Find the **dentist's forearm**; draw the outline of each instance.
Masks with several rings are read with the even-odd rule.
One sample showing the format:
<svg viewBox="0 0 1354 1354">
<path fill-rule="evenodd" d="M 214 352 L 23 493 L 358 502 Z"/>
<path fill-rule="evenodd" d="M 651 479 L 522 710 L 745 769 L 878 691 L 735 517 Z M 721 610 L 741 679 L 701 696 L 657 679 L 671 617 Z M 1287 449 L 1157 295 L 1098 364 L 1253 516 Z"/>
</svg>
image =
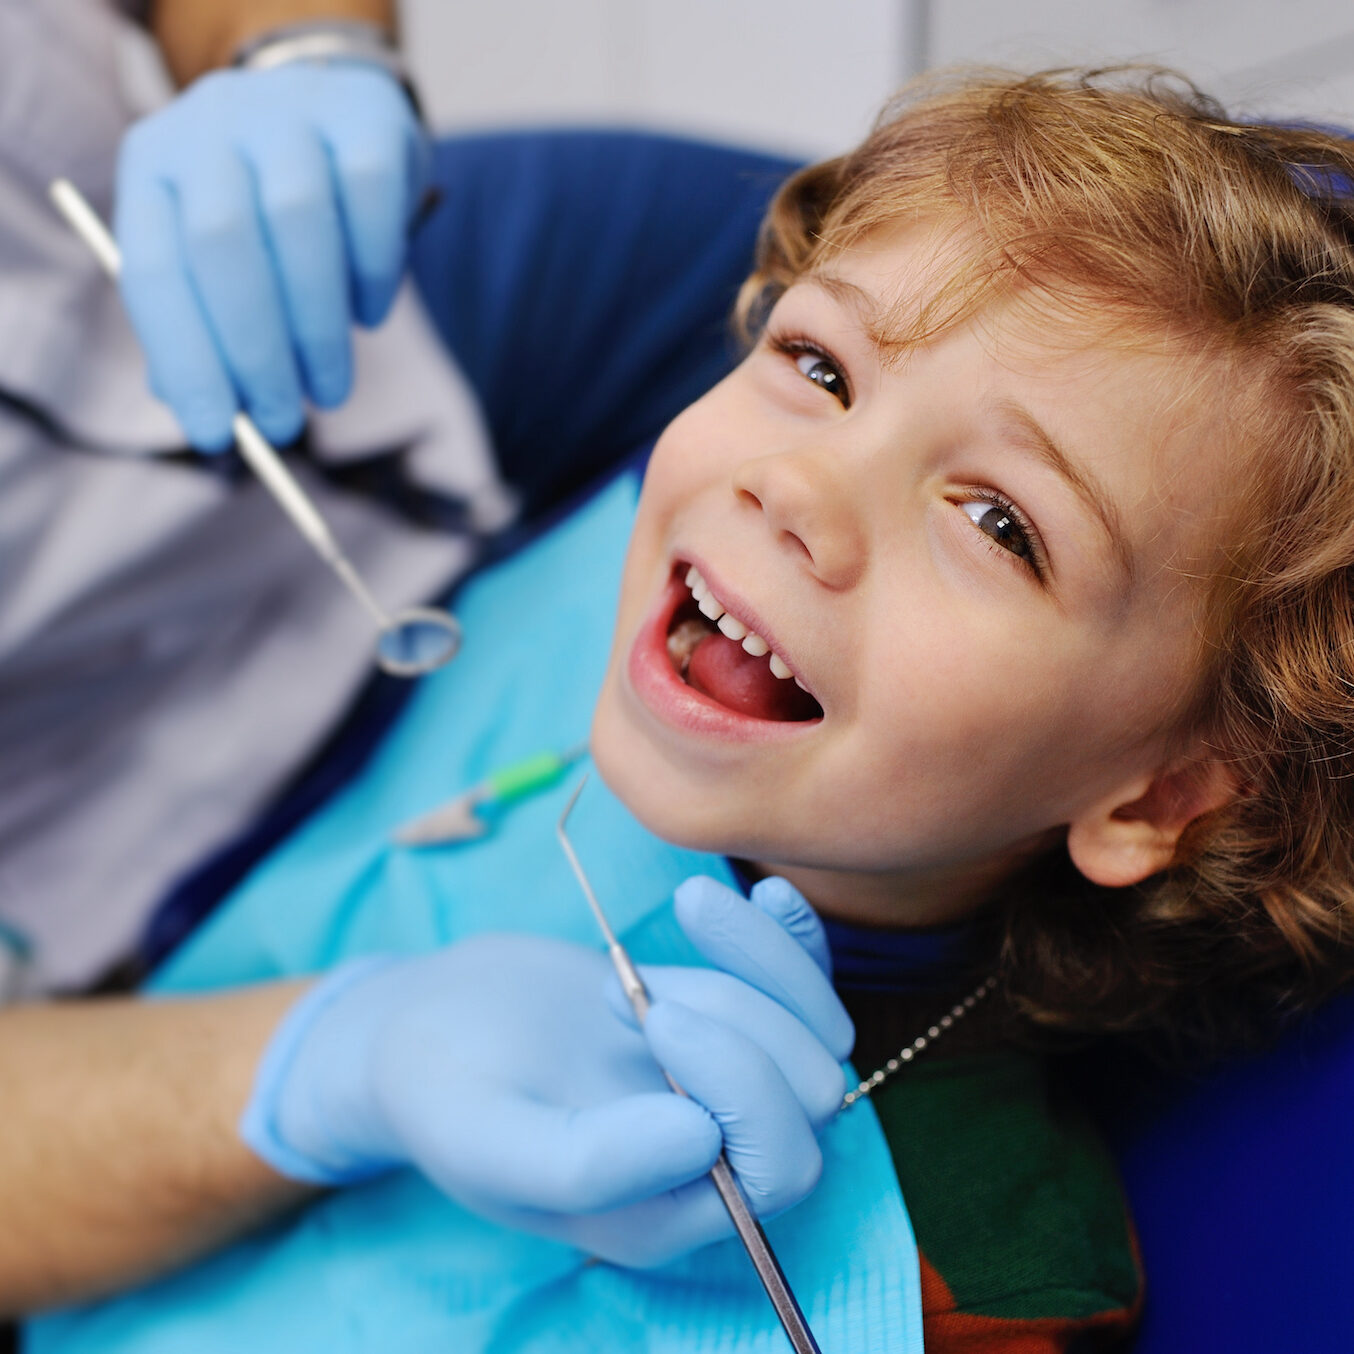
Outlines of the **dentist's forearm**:
<svg viewBox="0 0 1354 1354">
<path fill-rule="evenodd" d="M 180 1265 L 233 1239 L 308 1195 L 304 1187 L 283 1179 L 261 1163 L 238 1139 L 235 1125 L 251 1091 L 254 1069 L 270 1034 L 303 985 L 288 982 L 198 999 L 172 1000 L 101 999 L 20 1007 L 0 1012 L 0 1316 L 24 1314 L 117 1291 Z"/>
<path fill-rule="evenodd" d="M 151 28 L 164 53 L 171 72 L 181 86 L 210 69 L 227 64 L 237 47 L 254 35 L 288 23 L 327 18 L 361 20 L 381 24 L 394 33 L 396 26 L 396 0 L 154 0 L 151 9 Z"/>
</svg>

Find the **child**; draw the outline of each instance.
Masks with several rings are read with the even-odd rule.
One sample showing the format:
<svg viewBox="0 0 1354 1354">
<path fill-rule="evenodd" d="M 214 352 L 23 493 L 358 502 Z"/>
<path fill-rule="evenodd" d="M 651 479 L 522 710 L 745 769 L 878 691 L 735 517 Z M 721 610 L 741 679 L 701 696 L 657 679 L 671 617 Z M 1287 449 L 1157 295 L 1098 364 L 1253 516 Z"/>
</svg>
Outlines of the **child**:
<svg viewBox="0 0 1354 1354">
<path fill-rule="evenodd" d="M 1123 1340 L 1139 1297 L 1130 1232 L 1104 1150 L 1028 1045 L 1039 1037 L 1127 1032 L 1206 1052 L 1272 1027 L 1348 978 L 1354 639 L 1354 220 L 1343 197 L 1354 155 L 1326 134 L 1235 124 L 1178 81 L 1056 74 L 930 82 L 889 112 L 858 151 L 793 176 L 774 201 L 738 312 L 752 345 L 740 367 L 671 423 L 654 447 L 636 510 L 626 475 L 525 551 L 483 573 L 461 598 L 467 648 L 457 667 L 425 686 L 362 776 L 278 852 L 161 976 L 163 987 L 198 987 L 299 971 L 383 949 L 417 951 L 489 930 L 537 930 L 587 943 L 590 925 L 550 834 L 565 790 L 521 807 L 481 843 L 432 858 L 386 851 L 388 826 L 514 756 L 571 741 L 597 689 L 591 751 L 611 793 L 589 790 L 574 818 L 580 855 L 638 957 L 685 957 L 662 900 L 685 874 L 784 876 L 823 914 L 871 1094 L 825 1128 L 823 1183 L 769 1229 L 825 1350 L 915 1348 L 915 1306 L 893 1176 L 915 1227 L 928 1349 L 1055 1350 Z M 728 1242 L 646 1275 L 480 1223 L 405 1174 L 324 1198 L 289 1226 L 137 1296 L 35 1325 L 32 1349 L 255 1348 L 761 1348 L 772 1325 L 740 1251 Z M 616 574 L 621 588 L 609 659 L 602 652 Z M 343 969 L 350 991 L 382 979 Z"/>
</svg>

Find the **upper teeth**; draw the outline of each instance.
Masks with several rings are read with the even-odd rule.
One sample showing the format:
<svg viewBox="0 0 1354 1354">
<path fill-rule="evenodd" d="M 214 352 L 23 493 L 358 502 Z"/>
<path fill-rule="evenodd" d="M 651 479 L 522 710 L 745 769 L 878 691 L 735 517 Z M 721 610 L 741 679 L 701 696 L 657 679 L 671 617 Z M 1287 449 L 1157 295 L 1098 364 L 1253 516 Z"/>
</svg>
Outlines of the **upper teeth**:
<svg viewBox="0 0 1354 1354">
<path fill-rule="evenodd" d="M 807 690 L 779 654 L 771 652 L 768 642 L 726 611 L 725 607 L 713 593 L 695 566 L 688 569 L 685 579 L 701 613 L 716 624 L 721 632 L 731 639 L 740 642 L 743 649 L 752 656 L 761 656 L 770 652 L 769 669 L 779 680 L 794 678 L 801 688 Z"/>
</svg>

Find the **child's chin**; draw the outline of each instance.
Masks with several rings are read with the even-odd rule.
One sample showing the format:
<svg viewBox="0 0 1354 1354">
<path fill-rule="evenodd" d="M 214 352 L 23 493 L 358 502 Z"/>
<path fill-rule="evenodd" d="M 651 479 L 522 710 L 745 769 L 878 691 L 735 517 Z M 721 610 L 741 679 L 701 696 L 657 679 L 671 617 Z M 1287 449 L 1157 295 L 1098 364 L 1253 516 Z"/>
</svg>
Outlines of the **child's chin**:
<svg viewBox="0 0 1354 1354">
<path fill-rule="evenodd" d="M 590 750 L 595 769 L 610 790 L 640 822 L 656 834 L 672 841 L 663 827 L 681 814 L 672 812 L 677 793 L 671 786 L 665 797 L 664 788 L 668 781 L 640 739 L 609 717 L 604 703 L 599 703 L 592 728 Z"/>
<path fill-rule="evenodd" d="M 695 820 L 691 814 L 676 811 L 671 803 L 650 794 L 627 797 L 618 794 L 636 820 L 655 836 L 673 846 L 696 852 L 724 856 L 740 856 L 748 853 L 715 825 Z"/>
<path fill-rule="evenodd" d="M 717 813 L 701 812 L 703 806 L 678 784 L 676 775 L 666 774 L 660 759 L 649 751 L 631 730 L 628 737 L 623 723 L 616 727 L 608 717 L 603 703 L 599 703 L 592 730 L 591 753 L 596 770 L 605 784 L 647 830 L 671 844 L 688 849 L 721 854 L 736 853 L 721 831 Z"/>
</svg>

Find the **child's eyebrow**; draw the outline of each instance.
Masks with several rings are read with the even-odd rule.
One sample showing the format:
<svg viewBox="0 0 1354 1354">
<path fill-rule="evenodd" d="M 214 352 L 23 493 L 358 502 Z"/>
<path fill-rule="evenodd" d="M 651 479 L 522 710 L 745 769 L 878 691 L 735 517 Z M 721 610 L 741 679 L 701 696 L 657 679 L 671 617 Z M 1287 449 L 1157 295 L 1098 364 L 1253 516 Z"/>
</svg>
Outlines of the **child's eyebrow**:
<svg viewBox="0 0 1354 1354">
<path fill-rule="evenodd" d="M 875 296 L 855 283 L 826 272 L 815 271 L 802 278 L 803 283 L 816 286 L 827 293 L 833 300 L 854 312 L 869 341 L 883 359 L 888 358 L 894 345 L 887 343 L 880 321 L 880 306 Z"/>
<path fill-rule="evenodd" d="M 1027 409 L 1012 400 L 1002 398 L 993 405 L 994 412 L 1016 432 L 1019 443 L 1068 482 L 1099 520 L 1111 544 L 1114 556 L 1128 583 L 1132 583 L 1135 576 L 1135 561 L 1118 507 L 1102 485 L 1063 451 Z"/>
</svg>

